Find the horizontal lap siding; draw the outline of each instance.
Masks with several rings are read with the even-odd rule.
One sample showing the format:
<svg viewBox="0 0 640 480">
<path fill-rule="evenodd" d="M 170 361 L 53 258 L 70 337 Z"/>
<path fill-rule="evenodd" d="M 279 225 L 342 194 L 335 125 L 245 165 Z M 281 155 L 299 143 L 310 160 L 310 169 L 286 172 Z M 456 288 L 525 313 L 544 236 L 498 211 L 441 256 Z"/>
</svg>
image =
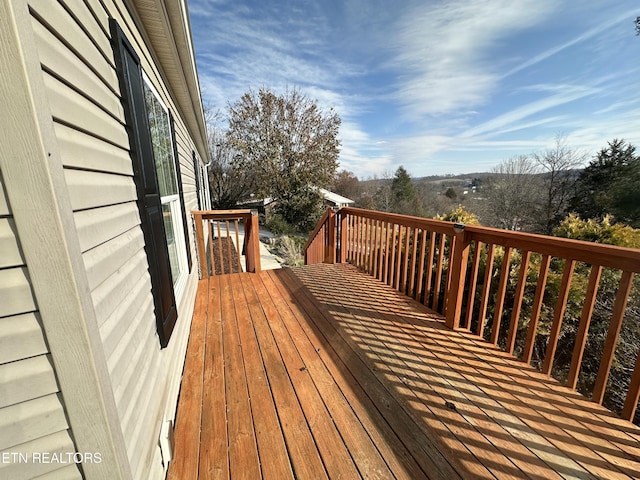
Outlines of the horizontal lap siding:
<svg viewBox="0 0 640 480">
<path fill-rule="evenodd" d="M 150 282 L 139 215 L 136 203 L 136 192 L 123 111 L 109 32 L 108 17 L 116 18 L 141 59 L 144 71 L 174 115 L 178 152 L 187 212 L 197 208 L 196 184 L 191 153 L 195 148 L 154 59 L 154 55 L 144 41 L 147 35 L 137 30 L 135 16 L 121 0 L 29 0 L 33 23 L 51 113 L 63 163 L 83 258 L 120 420 L 134 477 L 141 479 L 161 478 L 163 474 L 157 442 L 162 419 L 171 417 L 175 407 L 194 301 L 196 278 L 191 275 L 182 299 L 178 299 L 179 318 L 168 348 L 161 351 L 157 336 Z M 2 235 L 10 228 L 9 222 L 0 223 L 0 246 L 7 242 Z M 190 230 L 189 249 L 195 259 L 193 234 Z M 16 271 L 13 276 L 19 278 L 22 272 Z"/>
<path fill-rule="evenodd" d="M 74 452 L 75 448 L 69 434 L 65 413 L 44 333 L 31 289 L 28 267 L 23 258 L 16 229 L 4 191 L 3 181 L 0 176 L 0 278 L 0 433 L 0 454 L 14 452 L 29 456 L 34 452 Z M 0 462 L 0 478 L 22 479 L 31 478 L 57 471 L 61 465 L 33 463 Z M 78 468 L 74 465 L 68 470 L 70 478 L 79 478 Z"/>
</svg>

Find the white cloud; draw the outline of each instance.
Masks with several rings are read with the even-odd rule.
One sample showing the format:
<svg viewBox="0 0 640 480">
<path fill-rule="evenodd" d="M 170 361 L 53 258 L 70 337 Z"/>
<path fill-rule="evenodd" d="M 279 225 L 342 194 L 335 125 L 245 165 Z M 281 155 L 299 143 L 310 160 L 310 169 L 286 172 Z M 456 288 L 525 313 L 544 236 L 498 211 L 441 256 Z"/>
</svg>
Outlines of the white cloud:
<svg viewBox="0 0 640 480">
<path fill-rule="evenodd" d="M 527 28 L 539 22 L 553 11 L 554 2 L 550 0 L 493 0 L 480 2 L 473 0 L 456 0 L 435 4 L 431 3 L 409 11 L 404 19 L 399 23 L 397 37 L 393 45 L 396 55 L 393 65 L 404 72 L 398 83 L 398 101 L 403 104 L 409 116 L 419 118 L 428 115 L 450 114 L 484 104 L 497 85 L 499 78 L 495 65 L 495 59 L 490 56 L 491 47 L 514 32 Z"/>
<path fill-rule="evenodd" d="M 515 108 L 509 111 L 481 124 L 468 129 L 460 135 L 463 137 L 474 137 L 480 135 L 485 135 L 496 134 L 508 127 L 511 127 L 517 122 L 533 115 L 597 93 L 599 89 L 580 86 L 576 86 L 571 88 L 562 88 L 560 92 Z"/>
<path fill-rule="evenodd" d="M 569 48 L 592 38 L 606 31 L 611 30 L 614 25 L 628 20 L 632 13 L 626 12 L 625 14 L 617 16 L 604 22 L 599 23 L 598 25 L 568 41 L 547 50 L 525 61 L 514 67 L 502 75 L 502 79 L 537 64 Z"/>
<path fill-rule="evenodd" d="M 450 172 L 479 171 L 484 164 L 489 168 L 505 158 L 547 147 L 560 130 L 579 148 L 598 150 L 610 139 L 618 136 L 640 145 L 637 82 L 639 70 L 634 63 L 640 44 L 633 35 L 633 24 L 623 27 L 635 0 L 623 0 L 614 6 L 610 0 L 592 0 L 582 5 L 566 0 L 408 0 L 389 9 L 388 0 L 346 0 L 342 2 L 258 2 L 250 6 L 238 0 L 189 0 L 201 84 L 205 100 L 221 109 L 250 89 L 268 87 L 278 92 L 298 87 L 324 109 L 335 108 L 343 120 L 340 135 L 342 141 L 341 166 L 361 176 L 380 175 L 403 163 L 414 176 Z M 521 32 L 537 41 L 527 43 Z M 568 69 L 558 68 L 566 57 Z"/>
</svg>

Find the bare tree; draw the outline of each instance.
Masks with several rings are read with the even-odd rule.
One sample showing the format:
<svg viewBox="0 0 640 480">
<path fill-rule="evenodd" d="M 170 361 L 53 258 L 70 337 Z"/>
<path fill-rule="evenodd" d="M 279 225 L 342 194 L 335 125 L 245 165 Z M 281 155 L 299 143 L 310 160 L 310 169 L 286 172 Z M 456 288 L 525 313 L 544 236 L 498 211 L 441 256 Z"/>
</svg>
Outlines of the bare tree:
<svg viewBox="0 0 640 480">
<path fill-rule="evenodd" d="M 539 183 L 538 168 L 536 163 L 531 157 L 522 155 L 505 160 L 492 170 L 492 175 L 487 178 L 485 190 L 487 206 L 487 211 L 483 213 L 489 224 L 501 228 L 518 231 L 520 230 L 531 231 L 534 227 L 539 208 L 541 187 Z"/>
<path fill-rule="evenodd" d="M 532 154 L 532 158 L 541 173 L 541 181 L 544 192 L 538 219 L 539 224 L 535 229 L 540 233 L 551 234 L 567 214 L 570 200 L 573 194 L 574 185 L 578 175 L 578 170 L 587 161 L 587 156 L 584 152 L 571 148 L 568 144 L 566 136 L 558 135 L 552 148 Z"/>
<path fill-rule="evenodd" d="M 359 200 L 363 192 L 363 189 L 358 178 L 353 172 L 345 170 L 341 170 L 336 175 L 332 185 L 332 191 L 355 201 Z"/>
<path fill-rule="evenodd" d="M 251 176 L 246 170 L 242 168 L 238 151 L 234 149 L 228 141 L 226 133 L 215 127 L 209 127 L 208 138 L 209 147 L 212 161 L 208 172 L 213 209 L 231 209 L 236 207 L 238 201 L 242 200 L 250 194 L 253 188 Z"/>
</svg>

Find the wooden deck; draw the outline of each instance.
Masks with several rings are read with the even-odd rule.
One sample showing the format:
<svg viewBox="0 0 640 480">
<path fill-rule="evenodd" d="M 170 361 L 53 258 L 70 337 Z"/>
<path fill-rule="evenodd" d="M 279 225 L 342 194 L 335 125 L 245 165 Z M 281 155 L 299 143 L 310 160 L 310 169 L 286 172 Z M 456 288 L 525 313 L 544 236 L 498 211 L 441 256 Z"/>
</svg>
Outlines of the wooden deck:
<svg viewBox="0 0 640 480">
<path fill-rule="evenodd" d="M 167 478 L 174 480 L 226 478 L 269 479 L 373 478 L 434 479 L 481 478 L 485 479 L 640 478 L 640 429 L 472 335 L 447 329 L 441 317 L 405 296 L 348 265 L 319 264 L 300 268 L 218 276 L 200 282 L 180 397 L 175 431 L 176 447 Z"/>
</svg>

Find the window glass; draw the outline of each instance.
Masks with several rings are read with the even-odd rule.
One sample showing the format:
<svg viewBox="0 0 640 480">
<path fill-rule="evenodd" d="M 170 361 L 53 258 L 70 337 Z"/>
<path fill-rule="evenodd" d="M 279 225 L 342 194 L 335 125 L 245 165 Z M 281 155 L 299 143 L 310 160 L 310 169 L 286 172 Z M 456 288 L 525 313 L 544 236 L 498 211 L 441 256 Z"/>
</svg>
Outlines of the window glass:
<svg viewBox="0 0 640 480">
<path fill-rule="evenodd" d="M 145 80 L 144 86 L 149 125 L 157 171 L 160 195 L 163 196 L 176 195 L 178 191 L 175 166 L 173 156 L 173 148 L 171 142 L 171 133 L 168 113 Z"/>
<path fill-rule="evenodd" d="M 164 203 L 162 206 L 163 215 L 167 244 L 170 260 L 172 277 L 174 280 L 178 278 L 180 273 L 179 267 L 178 250 L 174 229 L 173 214 L 171 207 L 171 203 Z"/>
<path fill-rule="evenodd" d="M 176 234 L 183 231 L 179 190 L 178 186 L 170 120 L 168 111 L 145 76 L 144 78 L 144 93 L 151 139 L 152 144 L 160 194 L 165 231 L 172 277 L 176 293 L 179 289 L 178 285 L 184 283 L 183 275 L 188 271 L 184 236 Z"/>
</svg>

